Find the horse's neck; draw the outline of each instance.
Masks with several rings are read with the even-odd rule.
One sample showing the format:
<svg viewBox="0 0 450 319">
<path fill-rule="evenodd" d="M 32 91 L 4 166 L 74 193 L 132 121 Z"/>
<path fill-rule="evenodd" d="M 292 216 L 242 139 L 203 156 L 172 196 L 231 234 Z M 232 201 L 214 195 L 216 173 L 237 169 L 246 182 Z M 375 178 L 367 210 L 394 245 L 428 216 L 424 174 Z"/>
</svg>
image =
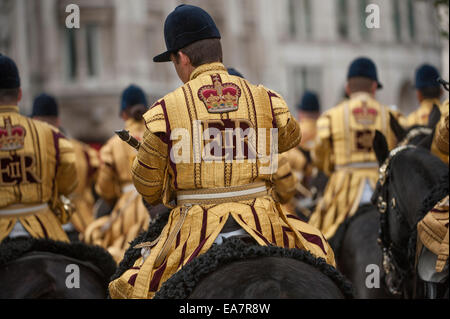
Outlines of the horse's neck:
<svg viewBox="0 0 450 319">
<path fill-rule="evenodd" d="M 394 184 L 395 194 L 398 208 L 410 227 L 410 229 L 414 228 L 421 217 L 420 215 L 423 202 L 425 197 L 434 185 L 433 181 L 436 180 L 436 172 L 424 165 L 421 175 L 416 173 L 416 172 L 409 170 L 407 175 L 406 172 L 400 179 L 396 177 L 396 181 Z"/>
</svg>

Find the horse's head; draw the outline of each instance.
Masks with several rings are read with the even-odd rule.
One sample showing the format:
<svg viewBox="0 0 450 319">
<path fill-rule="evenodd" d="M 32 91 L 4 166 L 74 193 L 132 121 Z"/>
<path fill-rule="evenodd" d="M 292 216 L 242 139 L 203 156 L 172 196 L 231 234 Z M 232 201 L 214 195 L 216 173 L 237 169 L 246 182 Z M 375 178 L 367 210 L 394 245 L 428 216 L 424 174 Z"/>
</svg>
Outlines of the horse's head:
<svg viewBox="0 0 450 319">
<path fill-rule="evenodd" d="M 441 115 L 440 109 L 437 105 L 433 105 L 433 108 L 429 116 L 427 125 L 414 125 L 406 129 L 402 127 L 395 117 L 390 114 L 390 126 L 396 137 L 397 141 L 399 141 L 399 145 L 414 145 L 419 146 L 430 150 L 435 128 L 440 119 Z"/>
<path fill-rule="evenodd" d="M 380 213 L 380 236 L 379 241 L 383 251 L 383 264 L 386 274 L 386 283 L 392 293 L 401 294 L 405 289 L 406 280 L 411 274 L 415 249 L 415 233 L 417 222 L 424 216 L 419 216 L 424 198 L 431 187 L 437 183 L 439 179 L 448 169 L 446 165 L 426 150 L 412 145 L 402 145 L 389 152 L 386 140 L 382 133 L 377 131 L 374 140 L 373 145 L 380 167 L 377 185 L 372 197 L 372 202 L 377 206 Z"/>
</svg>

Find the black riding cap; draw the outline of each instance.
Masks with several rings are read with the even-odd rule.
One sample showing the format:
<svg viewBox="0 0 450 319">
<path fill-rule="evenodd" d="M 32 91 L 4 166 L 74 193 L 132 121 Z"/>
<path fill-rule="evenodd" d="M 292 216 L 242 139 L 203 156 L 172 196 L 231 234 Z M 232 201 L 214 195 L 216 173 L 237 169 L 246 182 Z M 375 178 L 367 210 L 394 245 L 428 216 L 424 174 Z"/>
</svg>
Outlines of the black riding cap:
<svg viewBox="0 0 450 319">
<path fill-rule="evenodd" d="M 354 60 L 351 64 L 348 71 L 347 79 L 354 77 L 365 77 L 376 81 L 378 85 L 378 89 L 380 89 L 384 86 L 380 83 L 378 79 L 376 66 L 374 62 L 370 59 L 365 57 L 361 57 Z"/>
<path fill-rule="evenodd" d="M 58 109 L 58 105 L 56 100 L 53 96 L 43 93 L 42 93 L 34 99 L 31 117 L 38 116 L 56 116 L 56 118 L 59 114 Z"/>
<path fill-rule="evenodd" d="M 165 21 L 164 30 L 164 34 L 167 50 L 167 51 L 154 57 L 153 62 L 169 62 L 171 53 L 174 53 L 190 44 L 200 40 L 211 38 L 222 38 L 217 27 L 211 16 L 207 12 L 200 8 L 195 6 L 182 4 L 176 7 L 174 11 L 169 14 Z"/>
<path fill-rule="evenodd" d="M 0 89 L 15 89 L 20 87 L 20 78 L 18 69 L 14 61 L 10 58 L 0 53 Z"/>
</svg>

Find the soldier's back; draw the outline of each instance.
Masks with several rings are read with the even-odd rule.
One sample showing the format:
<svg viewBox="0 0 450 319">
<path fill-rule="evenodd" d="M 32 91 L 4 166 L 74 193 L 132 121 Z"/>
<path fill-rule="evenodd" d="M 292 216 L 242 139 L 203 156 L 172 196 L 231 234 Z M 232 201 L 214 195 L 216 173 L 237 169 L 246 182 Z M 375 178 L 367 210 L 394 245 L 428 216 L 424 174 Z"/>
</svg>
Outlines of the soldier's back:
<svg viewBox="0 0 450 319">
<path fill-rule="evenodd" d="M 72 144 L 55 128 L 45 123 L 25 117 L 19 114 L 17 106 L 0 106 L 0 194 L 0 240 L 7 236 L 19 220 L 32 237 L 44 237 L 62 240 L 67 240 L 60 224 L 66 222 L 69 217 L 64 214 L 56 216 L 52 211 L 59 203 L 59 195 L 68 195 L 73 191 L 77 184 L 75 160 Z"/>
</svg>

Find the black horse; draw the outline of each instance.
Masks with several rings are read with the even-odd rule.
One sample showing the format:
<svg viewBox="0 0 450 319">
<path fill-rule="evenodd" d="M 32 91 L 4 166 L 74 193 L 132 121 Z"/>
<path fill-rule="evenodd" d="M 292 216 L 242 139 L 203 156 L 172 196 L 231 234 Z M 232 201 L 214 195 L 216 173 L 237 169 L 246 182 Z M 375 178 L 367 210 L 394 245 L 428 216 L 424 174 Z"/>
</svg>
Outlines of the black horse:
<svg viewBox="0 0 450 319">
<path fill-rule="evenodd" d="M 166 281 L 155 295 L 155 299 L 302 299 L 340 299 L 353 297 L 352 286 L 335 268 L 326 263 L 324 259 L 314 257 L 309 252 L 297 249 L 287 249 L 279 247 L 269 247 L 253 245 L 236 238 L 230 238 L 220 245 L 214 245 L 211 249 L 188 264 Z"/>
<path fill-rule="evenodd" d="M 417 224 L 434 205 L 448 193 L 448 167 L 439 159 L 423 148 L 408 145 L 397 148 L 389 153 L 386 140 L 381 133 L 377 131 L 374 141 L 374 147 L 380 167 L 380 178 L 372 198 L 372 202 L 377 205 L 380 215 L 380 241 L 383 251 L 383 266 L 386 274 L 385 282 L 391 293 L 395 294 L 404 298 L 410 298 L 414 296 L 414 287 L 416 283 L 414 261 L 417 236 Z M 435 202 L 428 200 L 428 207 L 424 207 L 424 201 L 433 187 L 442 184 L 442 181 L 447 181 L 447 187 L 439 187 Z M 415 297 L 425 297 L 418 292 Z"/>
<path fill-rule="evenodd" d="M 264 298 L 290 298 L 301 299 L 314 298 L 334 299 L 353 298 L 353 293 L 351 283 L 333 267 L 326 263 L 324 259 L 316 258 L 308 252 L 297 249 L 286 249 L 279 247 L 264 247 L 245 242 L 236 238 L 230 238 L 219 245 L 214 244 L 212 248 L 186 265 L 165 282 L 156 294 L 154 298 L 167 299 L 186 299 L 251 298 L 255 299 Z M 142 242 L 152 241 L 157 238 L 168 220 L 169 212 L 165 212 L 151 222 L 147 232 L 143 233 L 130 244 L 130 248 Z M 112 279 L 117 278 L 133 265 L 140 256 L 140 249 L 129 248 Z"/>
<path fill-rule="evenodd" d="M 74 243 L 67 243 L 45 239 L 23 238 L 5 239 L 0 245 L 0 299 L 101 299 L 106 298 L 109 279 L 116 269 L 116 265 L 111 255 L 101 247 L 86 245 L 80 242 Z"/>
<path fill-rule="evenodd" d="M 377 242 L 380 222 L 379 214 L 376 207 L 371 204 L 365 204 L 360 206 L 356 213 L 341 224 L 333 237 L 329 241 L 334 251 L 338 269 L 352 282 L 355 292 L 355 298 L 362 299 L 383 299 L 394 298 L 381 279 L 376 283 L 372 283 L 371 278 L 375 280 L 384 276 L 382 264 L 382 252 Z"/>
</svg>

